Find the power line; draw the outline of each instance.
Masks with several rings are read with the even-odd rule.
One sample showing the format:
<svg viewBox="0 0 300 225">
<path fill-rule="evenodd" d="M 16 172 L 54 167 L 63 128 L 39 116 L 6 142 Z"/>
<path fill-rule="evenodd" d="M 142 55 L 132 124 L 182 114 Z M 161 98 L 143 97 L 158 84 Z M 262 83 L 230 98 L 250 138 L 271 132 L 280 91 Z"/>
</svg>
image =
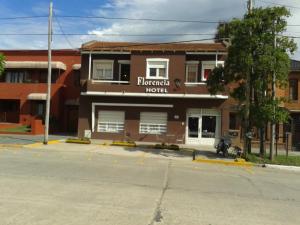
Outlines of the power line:
<svg viewBox="0 0 300 225">
<path fill-rule="evenodd" d="M 66 41 L 72 49 L 76 49 L 75 48 L 72 44 L 67 36 L 67 33 L 66 35 L 56 15 L 55 12 L 53 12 L 54 18 L 59 27 L 60 30 Z"/>
<path fill-rule="evenodd" d="M 0 17 L 0 20 L 11 20 L 26 19 L 31 19 L 44 18 L 48 18 L 47 14 L 46 16 L 42 15 L 38 15 L 40 16 L 27 16 L 11 17 Z"/>
<path fill-rule="evenodd" d="M 195 20 L 189 20 L 171 19 L 163 19 L 145 18 L 138 18 L 120 17 L 113 17 L 95 16 L 89 16 L 71 15 L 61 15 L 57 17 L 64 18 L 71 18 L 90 19 L 95 19 L 114 20 L 120 20 L 139 21 L 143 21 L 162 22 L 168 22 L 187 23 L 204 23 L 217 24 L 221 22 L 219 21 L 213 21 Z"/>
<path fill-rule="evenodd" d="M 142 36 L 140 37 L 155 36 L 212 36 L 216 34 L 208 33 L 210 34 L 200 33 L 184 33 L 164 34 L 116 34 L 110 33 L 106 34 L 86 33 L 54 33 L 51 35 L 56 36 L 120 36 L 120 37 L 124 36 L 133 37 L 137 37 Z M 23 36 L 21 35 L 28 36 L 40 36 L 49 35 L 45 33 L 0 33 L 0 36 L 6 36 L 4 35 L 11 36 Z"/>
<path fill-rule="evenodd" d="M 164 19 L 144 18 L 138 18 L 118 17 L 112 17 L 94 16 L 90 16 L 70 15 L 59 15 L 61 16 L 56 16 L 56 18 L 62 18 L 83 19 L 94 19 L 115 20 L 119 20 L 138 21 L 142 21 L 163 22 L 167 22 L 188 23 L 192 23 L 213 24 L 220 24 L 218 23 L 223 22 L 226 20 L 215 21 L 195 20 L 189 20 L 169 19 Z M 10 17 L 0 17 L 0 20 L 10 20 L 27 19 L 31 19 L 46 18 L 49 16 L 40 15 L 38 16 L 30 16 Z M 288 7 L 300 9 L 300 7 L 287 6 L 287 5 L 280 4 L 259 0 L 262 2 L 269 4 L 274 4 Z M 286 25 L 289 26 L 300 26 L 300 24 L 292 24 L 290 25 Z"/>
<path fill-rule="evenodd" d="M 95 19 L 114 20 L 123 20 L 140 21 L 144 21 L 163 22 L 169 22 L 188 23 L 206 23 L 217 24 L 221 21 L 216 21 L 194 20 L 190 20 L 170 19 L 165 19 L 145 18 L 139 18 L 119 17 L 114 17 L 94 16 L 90 16 L 72 15 L 58 15 L 55 17 L 60 18 L 87 19 Z M 9 17 L 0 17 L 0 20 L 8 20 L 27 19 L 42 18 L 46 18 L 49 16 L 45 15 L 39 15 L 37 16 L 29 16 Z"/>
<path fill-rule="evenodd" d="M 280 6 L 291 8 L 298 9 L 300 9 L 300 7 L 293 6 L 279 3 L 271 2 L 269 1 L 259 0 L 257 0 L 266 4 L 270 4 Z"/>
<path fill-rule="evenodd" d="M 216 34 L 193 33 L 195 34 L 190 33 L 172 34 L 114 34 L 110 33 L 106 34 L 101 34 L 81 33 L 52 33 L 53 36 L 65 36 L 66 39 L 68 35 L 69 36 L 97 36 L 102 37 L 100 36 L 115 37 L 142 37 L 161 36 L 212 36 Z M 46 33 L 0 33 L 0 36 L 44 36 L 49 35 Z M 300 38 L 300 36 L 286 35 L 279 35 L 283 37 L 296 38 Z M 72 45 L 71 42 L 70 45 Z M 295 32 L 298 33 L 300 32 Z M 208 39 L 211 40 L 213 39 Z"/>
</svg>

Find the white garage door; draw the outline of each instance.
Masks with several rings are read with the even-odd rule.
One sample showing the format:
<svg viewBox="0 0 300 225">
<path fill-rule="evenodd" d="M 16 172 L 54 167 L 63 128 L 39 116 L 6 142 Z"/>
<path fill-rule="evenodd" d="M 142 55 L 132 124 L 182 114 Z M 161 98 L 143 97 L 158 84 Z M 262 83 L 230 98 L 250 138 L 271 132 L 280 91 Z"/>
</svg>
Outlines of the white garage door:
<svg viewBox="0 0 300 225">
<path fill-rule="evenodd" d="M 121 132 L 124 130 L 125 112 L 123 111 L 102 111 L 102 110 L 98 112 L 98 132 L 117 133 Z"/>
<path fill-rule="evenodd" d="M 145 134 L 161 134 L 166 133 L 167 129 L 167 113 L 165 112 L 141 112 L 140 115 L 140 133 Z"/>
</svg>

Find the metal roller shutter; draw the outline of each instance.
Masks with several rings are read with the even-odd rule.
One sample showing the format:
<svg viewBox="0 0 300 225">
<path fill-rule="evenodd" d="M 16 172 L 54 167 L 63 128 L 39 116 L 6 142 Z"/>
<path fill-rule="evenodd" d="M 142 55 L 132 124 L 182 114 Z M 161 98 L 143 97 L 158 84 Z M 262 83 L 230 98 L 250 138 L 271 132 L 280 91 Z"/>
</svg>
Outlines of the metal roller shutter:
<svg viewBox="0 0 300 225">
<path fill-rule="evenodd" d="M 147 134 L 161 134 L 166 133 L 167 129 L 167 113 L 165 112 L 141 112 L 140 115 L 140 133 Z"/>
<path fill-rule="evenodd" d="M 98 132 L 105 132 L 116 133 L 121 132 L 124 130 L 125 112 L 123 111 L 99 111 L 98 116 Z"/>
</svg>

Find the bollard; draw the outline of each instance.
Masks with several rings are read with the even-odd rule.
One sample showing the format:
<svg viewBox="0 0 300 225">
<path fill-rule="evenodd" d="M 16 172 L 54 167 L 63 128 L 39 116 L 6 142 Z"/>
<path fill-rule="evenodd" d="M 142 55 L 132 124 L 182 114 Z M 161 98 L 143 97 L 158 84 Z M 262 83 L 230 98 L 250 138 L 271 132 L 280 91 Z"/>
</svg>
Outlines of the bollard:
<svg viewBox="0 0 300 225">
<path fill-rule="evenodd" d="M 276 143 L 275 141 L 275 151 L 276 149 L 275 155 L 277 158 L 278 154 L 278 142 L 279 136 L 280 135 L 276 134 L 275 139 Z"/>
<path fill-rule="evenodd" d="M 289 142 L 289 134 L 290 133 L 286 132 L 286 160 L 288 158 L 288 154 Z"/>
<path fill-rule="evenodd" d="M 196 158 L 196 151 L 194 149 L 193 154 L 193 162 Z"/>
</svg>

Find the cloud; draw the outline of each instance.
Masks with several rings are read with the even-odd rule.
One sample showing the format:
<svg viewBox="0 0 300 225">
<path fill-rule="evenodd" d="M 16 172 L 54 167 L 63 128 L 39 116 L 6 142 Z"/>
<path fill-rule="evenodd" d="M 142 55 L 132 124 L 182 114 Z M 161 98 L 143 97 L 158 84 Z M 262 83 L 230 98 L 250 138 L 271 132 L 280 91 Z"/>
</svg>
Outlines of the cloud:
<svg viewBox="0 0 300 225">
<path fill-rule="evenodd" d="M 61 48 L 80 47 L 82 43 L 92 40 L 111 41 L 126 41 L 149 42 L 192 40 L 198 40 L 212 38 L 214 35 L 192 35 L 170 36 L 146 36 L 153 34 L 214 34 L 216 29 L 216 24 L 208 23 L 187 23 L 165 22 L 143 21 L 117 20 L 93 19 L 76 19 L 58 18 L 62 28 L 65 33 L 86 33 L 96 35 L 67 36 L 68 42 L 64 36 L 53 36 L 53 48 Z M 211 1 L 211 0 L 137 0 L 108 0 L 104 3 L 93 3 L 87 0 L 84 9 L 85 15 L 89 15 L 109 17 L 146 18 L 187 20 L 218 21 L 230 20 L 235 17 L 242 17 L 247 10 L 246 1 L 242 0 Z M 20 21 L 9 21 L 1 25 L 1 33 L 22 33 L 47 33 L 47 18 L 43 19 Z M 30 49 L 41 48 L 47 49 L 47 36 L 12 36 L 6 37 L 0 36 L 0 48 L 26 48 Z M 47 13 L 46 3 L 37 3 L 31 7 L 32 14 L 38 15 Z M 291 9 L 292 17 L 288 19 L 290 24 L 299 24 L 300 18 L 300 9 Z M 11 15 L 18 16 L 24 15 L 20 12 L 14 12 L 4 6 L 0 10 L 1 16 L 7 16 Z M 287 34 L 300 36 L 300 27 L 288 27 Z M 54 33 L 62 33 L 55 17 L 54 20 Z M 56 15 L 60 15 L 64 14 L 64 8 L 55 9 Z M 265 6 L 267 5 L 256 0 L 256 6 Z M 293 58 L 300 59 L 300 50 Z M 291 5 L 296 3 L 287 0 L 286 3 Z M 142 36 L 130 36 L 133 34 L 142 34 Z M 300 39 L 296 39 L 299 47 L 300 49 Z M 75 11 L 71 14 L 80 14 Z M 128 36 L 122 36 L 127 33 Z"/>
<path fill-rule="evenodd" d="M 242 17 L 247 10 L 246 1 L 226 0 L 228 1 L 194 0 L 151 0 L 134 0 L 130 1 L 124 0 L 113 0 L 109 2 L 109 7 L 102 7 L 94 11 L 94 15 L 101 16 L 126 17 L 131 18 L 154 18 L 167 19 L 190 20 L 219 21 L 229 20 L 235 17 Z M 118 34 L 140 34 L 181 33 L 190 33 L 213 34 L 216 30 L 216 24 L 186 23 L 158 22 L 140 21 L 114 20 L 116 21 L 106 21 L 100 26 L 88 31 L 91 34 L 97 34 L 98 40 L 107 41 L 174 41 L 209 38 L 213 35 L 204 36 L 200 35 L 173 36 L 153 37 L 154 36 L 144 37 L 118 36 Z M 300 19 L 300 9 L 291 9 L 292 17 L 288 20 L 290 24 L 296 24 Z M 288 33 L 295 35 L 296 29 L 300 33 L 299 27 L 288 27 Z M 257 6 L 266 6 L 266 4 L 260 3 L 256 0 Z M 300 58 L 299 50 L 293 58 Z M 299 47 L 300 47 L 300 39 L 296 39 Z M 117 34 L 114 36 L 105 36 L 110 34 Z"/>
</svg>

